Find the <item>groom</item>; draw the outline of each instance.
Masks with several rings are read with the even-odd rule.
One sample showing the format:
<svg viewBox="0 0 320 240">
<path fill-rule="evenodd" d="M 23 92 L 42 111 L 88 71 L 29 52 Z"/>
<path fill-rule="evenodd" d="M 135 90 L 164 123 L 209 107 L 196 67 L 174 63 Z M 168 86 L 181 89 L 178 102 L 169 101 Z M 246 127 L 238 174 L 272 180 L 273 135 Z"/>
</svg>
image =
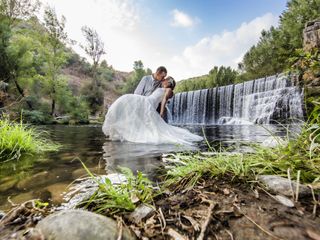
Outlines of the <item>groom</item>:
<svg viewBox="0 0 320 240">
<path fill-rule="evenodd" d="M 144 76 L 139 83 L 137 87 L 134 92 L 134 94 L 142 95 L 144 96 L 148 96 L 152 94 L 157 88 L 161 87 L 162 82 L 165 78 L 167 74 L 167 69 L 163 66 L 161 66 L 157 68 L 156 72 L 151 75 Z M 163 117 L 164 121 L 167 122 L 167 116 L 166 111 Z M 160 114 L 160 104 L 157 110 Z"/>
<path fill-rule="evenodd" d="M 139 83 L 137 87 L 134 92 L 134 94 L 142 95 L 144 96 L 148 96 L 152 94 L 157 88 L 161 87 L 161 84 L 167 74 L 167 69 L 163 66 L 161 66 L 157 68 L 156 72 L 151 75 L 144 76 Z"/>
</svg>

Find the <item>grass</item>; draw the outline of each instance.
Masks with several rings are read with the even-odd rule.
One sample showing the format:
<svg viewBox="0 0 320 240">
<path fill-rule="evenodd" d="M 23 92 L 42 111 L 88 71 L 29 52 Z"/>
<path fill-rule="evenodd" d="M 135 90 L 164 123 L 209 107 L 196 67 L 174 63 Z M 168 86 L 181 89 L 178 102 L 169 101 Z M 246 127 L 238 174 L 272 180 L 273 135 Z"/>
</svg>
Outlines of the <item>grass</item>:
<svg viewBox="0 0 320 240">
<path fill-rule="evenodd" d="M 120 168 L 122 174 L 126 177 L 126 181 L 118 185 L 113 185 L 111 181 L 106 177 L 103 182 L 101 178 L 94 176 L 84 164 L 85 163 L 81 162 L 83 166 L 91 178 L 98 184 L 98 188 L 91 197 L 87 200 L 80 203 L 79 206 L 90 210 L 97 213 L 103 213 L 109 215 L 113 215 L 117 213 L 132 212 L 137 206 L 137 204 L 144 203 L 150 203 L 153 198 L 154 190 L 151 181 L 140 172 L 138 171 L 136 177 L 129 168 Z"/>
<path fill-rule="evenodd" d="M 176 164 L 169 169 L 166 174 L 165 186 L 193 187 L 202 177 L 207 177 L 211 178 L 215 177 L 228 176 L 232 179 L 238 179 L 246 181 L 255 180 L 257 175 L 265 174 L 280 175 L 286 177 L 289 171 L 292 178 L 296 179 L 299 175 L 300 182 L 305 183 L 320 182 L 320 125 L 311 120 L 303 126 L 301 133 L 290 139 L 286 139 L 285 144 L 280 144 L 276 147 L 272 148 L 255 145 L 253 146 L 255 153 L 243 153 L 213 152 L 210 156 L 200 153 L 183 153 L 172 155 Z M 288 136 L 294 133 L 288 134 Z"/>
<path fill-rule="evenodd" d="M 59 149 L 59 145 L 52 142 L 44 138 L 44 132 L 40 132 L 36 130 L 36 129 L 26 125 L 23 125 L 22 122 L 18 123 L 12 122 L 7 119 L 8 118 L 0 119 L 0 161 L 7 161 L 20 158 L 22 154 L 37 154 L 42 153 L 46 151 L 55 151 Z"/>
</svg>

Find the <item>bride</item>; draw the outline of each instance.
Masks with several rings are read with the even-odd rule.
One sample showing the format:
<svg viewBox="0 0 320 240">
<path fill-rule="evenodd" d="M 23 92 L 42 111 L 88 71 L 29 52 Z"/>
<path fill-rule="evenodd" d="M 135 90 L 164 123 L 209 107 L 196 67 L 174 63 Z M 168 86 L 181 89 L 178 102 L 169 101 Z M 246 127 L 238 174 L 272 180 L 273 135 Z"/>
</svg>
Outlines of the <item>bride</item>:
<svg viewBox="0 0 320 240">
<path fill-rule="evenodd" d="M 175 81 L 171 76 L 162 81 L 162 88 L 158 88 L 149 96 L 144 96 L 132 94 L 126 94 L 117 99 L 111 106 L 106 114 L 104 123 L 102 129 L 105 135 L 109 137 L 112 140 L 128 141 L 137 143 L 166 144 L 170 143 L 177 144 L 192 144 L 192 142 L 204 140 L 203 138 L 197 135 L 193 134 L 187 130 L 167 124 L 162 117 L 164 114 L 166 104 L 168 100 L 173 94 L 173 90 L 175 86 Z M 156 110 L 160 102 L 161 103 L 160 116 Z"/>
</svg>

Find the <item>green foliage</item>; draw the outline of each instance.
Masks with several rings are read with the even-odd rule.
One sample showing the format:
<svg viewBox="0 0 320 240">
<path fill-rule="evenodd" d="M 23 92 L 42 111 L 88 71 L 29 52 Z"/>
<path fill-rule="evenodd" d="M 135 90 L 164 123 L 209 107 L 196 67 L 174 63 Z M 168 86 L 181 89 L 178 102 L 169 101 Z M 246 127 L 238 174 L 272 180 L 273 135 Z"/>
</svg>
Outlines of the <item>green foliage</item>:
<svg viewBox="0 0 320 240">
<path fill-rule="evenodd" d="M 299 74 L 302 78 L 302 84 L 304 85 L 306 101 L 306 109 L 307 115 L 313 119 L 317 119 L 317 122 L 319 122 L 319 117 L 315 117 L 320 115 L 319 104 L 319 99 L 320 101 L 319 95 L 317 89 L 315 92 L 312 86 L 317 85 L 320 80 L 320 53 L 318 48 L 314 48 L 307 51 L 302 50 L 304 49 L 297 49 L 294 56 L 289 59 L 291 65 L 291 69 Z M 316 81 L 316 84 L 312 83 Z"/>
<path fill-rule="evenodd" d="M 0 161 L 6 161 L 14 159 L 19 159 L 22 154 L 28 154 L 41 153 L 45 151 L 56 151 L 59 147 L 58 145 L 51 142 L 45 139 L 43 135 L 43 132 L 41 133 L 33 128 L 27 126 L 22 124 L 22 122 L 18 123 L 11 122 L 6 118 L 2 118 L 4 119 L 0 119 Z"/>
<path fill-rule="evenodd" d="M 46 7 L 44 17 L 44 23 L 40 23 L 38 19 L 34 14 L 38 7 L 38 2 L 31 0 L 1 0 L 0 6 L 0 80 L 9 84 L 1 93 L 1 107 L 12 114 L 23 111 L 25 121 L 37 124 L 50 123 L 54 117 L 63 117 L 77 123 L 87 123 L 90 112 L 94 114 L 101 109 L 104 102 L 104 93 L 110 81 L 113 81 L 115 71 L 104 61 L 93 66 L 65 45 L 69 42 L 65 30 L 65 17 L 58 18 L 54 9 Z M 94 79 L 84 92 L 79 91 L 78 83 L 69 86 L 70 79 L 64 77 L 69 75 L 68 71 L 82 78 Z M 63 68 L 68 68 L 65 76 Z M 3 103 L 11 103 L 7 106 Z M 17 100 L 12 104 L 13 99 Z M 48 119 L 48 114 L 52 116 Z"/>
<path fill-rule="evenodd" d="M 231 154 L 224 152 L 216 152 L 216 154 L 209 156 L 204 156 L 200 153 L 194 154 L 186 154 L 184 153 L 175 155 L 175 158 L 180 160 L 179 164 L 172 167 L 166 174 L 167 178 L 165 182 L 165 186 L 169 186 L 173 185 L 183 187 L 193 187 L 199 180 L 199 179 L 205 176 L 210 177 L 220 177 L 225 175 L 244 180 L 253 179 L 255 175 L 268 172 L 272 172 L 272 168 L 267 163 L 261 156 L 247 155 L 239 153 L 235 154 Z"/>
<path fill-rule="evenodd" d="M 237 76 L 237 72 L 229 67 L 225 67 L 223 66 L 219 67 L 215 66 L 209 73 L 210 74 L 206 75 L 185 80 L 181 81 L 178 82 L 176 88 L 175 87 L 175 92 L 181 92 L 199 90 L 197 89 L 213 88 L 218 86 L 222 86 L 232 84 L 236 82 Z"/>
<path fill-rule="evenodd" d="M 0 70 L 1 68 L 0 75 L 0 80 L 6 82 L 8 82 L 10 77 L 10 65 L 9 63 L 11 62 L 7 53 L 7 49 L 9 45 L 9 41 L 12 33 L 9 25 L 8 20 L 0 16 L 0 64 Z"/>
<path fill-rule="evenodd" d="M 95 114 L 97 112 L 101 111 L 101 109 L 103 105 L 104 99 L 103 100 L 104 94 L 104 90 L 100 87 L 99 87 L 92 83 L 88 83 L 90 84 L 85 85 L 81 92 L 82 93 L 89 108 L 91 114 Z"/>
<path fill-rule="evenodd" d="M 57 95 L 57 86 L 58 88 L 60 78 L 58 78 L 60 71 L 62 66 L 66 63 L 67 57 L 65 50 L 64 45 L 67 41 L 67 35 L 65 31 L 65 18 L 63 15 L 60 20 L 56 14 L 55 9 L 48 7 L 45 9 L 44 20 L 44 27 L 46 28 L 46 32 L 42 39 L 44 53 L 44 57 L 46 61 L 45 70 L 48 87 L 47 88 L 50 97 L 52 101 L 51 108 L 51 115 L 55 115 Z"/>
<path fill-rule="evenodd" d="M 302 48 L 303 32 L 303 28 L 308 21 L 314 20 L 320 18 L 320 0 L 289 0 L 287 4 L 287 8 L 280 17 L 280 23 L 278 28 L 272 27 L 267 31 L 262 31 L 259 42 L 246 53 L 243 60 L 243 67 L 246 73 L 243 77 L 247 80 L 266 76 L 267 75 L 272 75 L 284 71 L 289 68 L 291 64 L 288 60 L 291 57 L 295 56 L 296 49 Z"/>
<path fill-rule="evenodd" d="M 309 51 L 305 51 L 302 49 L 296 49 L 294 56 L 292 56 L 289 60 L 290 65 L 291 63 L 291 68 L 299 73 L 304 75 L 303 78 L 306 82 L 311 80 L 317 77 L 320 77 L 320 54 L 319 49 L 315 48 L 314 48 Z"/>
<path fill-rule="evenodd" d="M 136 177 L 129 168 L 121 168 L 121 172 L 126 176 L 127 180 L 119 185 L 113 185 L 108 178 L 104 178 L 104 181 L 100 178 L 93 175 L 81 161 L 83 166 L 86 170 L 90 177 L 98 184 L 98 188 L 95 192 L 90 198 L 90 199 L 79 204 L 79 206 L 87 208 L 95 212 L 102 213 L 106 213 L 110 215 L 121 212 L 129 212 L 134 210 L 139 202 L 148 203 L 152 201 L 153 193 L 153 189 L 151 181 L 147 178 L 140 172 L 138 172 Z"/>
<path fill-rule="evenodd" d="M 134 70 L 130 75 L 126 81 L 125 85 L 123 87 L 121 92 L 124 94 L 129 93 L 133 93 L 143 76 L 150 75 L 152 74 L 152 71 L 149 69 L 144 69 L 144 66 L 141 60 L 137 61 L 135 61 L 134 64 L 133 68 Z"/>
<path fill-rule="evenodd" d="M 114 70 L 107 65 L 105 61 L 102 61 L 102 62 L 98 68 L 97 69 L 97 76 L 98 80 L 101 84 L 105 84 L 104 88 L 105 87 L 106 88 L 107 87 L 106 83 L 107 83 L 113 80 L 114 74 Z"/>
<path fill-rule="evenodd" d="M 36 110 L 31 110 L 33 111 L 27 110 L 23 110 L 22 113 L 23 120 L 26 122 L 39 125 L 42 124 L 47 124 L 52 122 L 51 116 L 48 114 L 47 114 L 44 112 Z"/>
</svg>

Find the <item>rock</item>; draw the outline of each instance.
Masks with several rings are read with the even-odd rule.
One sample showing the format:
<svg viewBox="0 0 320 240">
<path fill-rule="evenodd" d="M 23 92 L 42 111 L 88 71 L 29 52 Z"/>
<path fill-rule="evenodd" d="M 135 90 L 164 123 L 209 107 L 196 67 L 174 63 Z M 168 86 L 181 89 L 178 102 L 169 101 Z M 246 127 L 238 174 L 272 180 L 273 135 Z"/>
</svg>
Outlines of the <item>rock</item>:
<svg viewBox="0 0 320 240">
<path fill-rule="evenodd" d="M 42 233 L 39 229 L 32 228 L 28 228 L 21 231 L 18 231 L 16 235 L 17 236 L 12 239 L 27 240 L 45 240 L 45 239 Z M 9 239 L 11 239 L 10 237 Z"/>
<path fill-rule="evenodd" d="M 74 161 L 72 160 L 76 159 L 76 155 L 73 153 L 67 153 L 69 152 L 65 153 L 59 154 L 60 158 L 60 160 L 69 161 Z"/>
<path fill-rule="evenodd" d="M 303 46 L 305 51 L 307 51 L 313 48 L 318 47 L 319 49 L 320 45 L 320 20 L 314 20 L 316 21 L 311 21 L 307 23 L 303 32 Z"/>
<path fill-rule="evenodd" d="M 18 189 L 22 190 L 27 189 L 31 187 L 39 186 L 44 184 L 45 183 L 50 179 L 49 177 L 49 173 L 48 171 L 44 171 L 39 173 L 38 173 L 31 176 L 27 178 L 20 181 L 17 185 Z"/>
<path fill-rule="evenodd" d="M 89 178 L 89 179 L 76 183 L 72 185 L 68 188 L 68 193 L 64 194 L 63 198 L 65 202 L 61 204 L 61 206 L 57 208 L 60 210 L 75 209 L 79 203 L 88 200 L 92 195 L 98 189 L 98 185 L 95 180 Z"/>
<path fill-rule="evenodd" d="M 144 204 L 142 204 L 134 210 L 129 216 L 128 219 L 132 222 L 133 222 L 137 224 L 141 223 L 143 220 L 148 218 L 156 211 L 153 208 L 148 206 Z"/>
<path fill-rule="evenodd" d="M 75 179 L 82 177 L 87 177 L 88 175 L 87 171 L 83 168 L 81 168 L 74 170 L 72 173 L 72 177 Z"/>
<path fill-rule="evenodd" d="M 6 215 L 5 212 L 1 211 L 0 212 L 0 220 Z"/>
<path fill-rule="evenodd" d="M 67 191 L 68 183 L 58 183 L 51 185 L 47 187 L 47 189 L 51 194 L 51 200 L 53 204 L 59 204 L 63 202 L 63 193 Z"/>
<path fill-rule="evenodd" d="M 11 201 L 16 204 L 20 204 L 26 202 L 26 201 L 34 199 L 35 197 L 33 193 L 34 192 L 28 192 L 24 193 L 17 195 L 13 197 L 11 197 Z"/>
<path fill-rule="evenodd" d="M 111 173 L 111 174 L 99 176 L 100 177 L 100 181 L 103 182 L 104 182 L 107 177 L 111 182 L 114 185 L 118 185 L 126 182 L 127 180 L 126 176 L 122 174 L 116 173 Z"/>
<path fill-rule="evenodd" d="M 33 195 L 35 196 L 43 202 L 49 202 L 52 197 L 51 193 L 46 189 L 40 188 L 38 189 L 34 191 L 33 190 Z"/>
<path fill-rule="evenodd" d="M 276 195 L 275 198 L 278 202 L 286 206 L 291 208 L 294 207 L 294 203 L 289 199 L 285 197 L 280 195 Z"/>
<path fill-rule="evenodd" d="M 267 147 L 274 148 L 278 146 L 284 146 L 288 144 L 288 142 L 279 137 L 275 136 L 271 136 L 271 137 L 266 138 L 262 143 L 261 145 L 265 147 Z"/>
<path fill-rule="evenodd" d="M 117 222 L 110 218 L 105 217 L 97 214 L 82 210 L 68 210 L 66 211 L 57 212 L 45 218 L 37 224 L 36 229 L 40 230 L 46 239 L 55 240 L 93 240 L 91 239 L 100 240 L 113 240 L 118 238 L 119 234 L 119 230 L 117 226 Z M 127 228 L 123 226 L 122 233 L 122 239 L 127 240 L 136 239 Z"/>
<path fill-rule="evenodd" d="M 119 184 L 123 183 L 128 180 L 126 178 L 123 174 L 113 173 L 111 174 L 105 175 L 101 175 L 95 179 L 90 178 L 79 182 L 77 184 L 73 184 L 68 190 L 68 191 L 64 196 L 65 203 L 62 203 L 60 207 L 57 209 L 61 210 L 70 209 L 75 209 L 79 203 L 88 200 L 94 193 L 98 188 L 98 186 L 97 181 L 103 183 L 104 183 L 106 178 L 110 180 L 112 184 Z"/>
<path fill-rule="evenodd" d="M 260 175 L 259 177 L 258 175 L 258 180 L 262 182 L 262 183 L 266 185 L 266 187 L 275 193 L 287 196 L 292 197 L 292 192 L 289 180 L 280 176 L 272 175 Z M 310 189 L 306 186 L 301 184 L 299 186 L 299 196 L 303 196 L 311 194 L 311 193 Z M 291 181 L 293 191 L 296 192 L 297 183 L 295 181 Z"/>
<path fill-rule="evenodd" d="M 72 172 L 72 177 L 75 179 L 83 177 L 88 177 L 88 173 L 84 168 L 80 168 L 75 170 Z M 91 173 L 96 173 L 97 168 L 88 168 Z"/>
<path fill-rule="evenodd" d="M 14 187 L 18 181 L 15 179 L 12 179 L 8 180 L 0 184 L 0 192 L 4 192 Z"/>
</svg>

